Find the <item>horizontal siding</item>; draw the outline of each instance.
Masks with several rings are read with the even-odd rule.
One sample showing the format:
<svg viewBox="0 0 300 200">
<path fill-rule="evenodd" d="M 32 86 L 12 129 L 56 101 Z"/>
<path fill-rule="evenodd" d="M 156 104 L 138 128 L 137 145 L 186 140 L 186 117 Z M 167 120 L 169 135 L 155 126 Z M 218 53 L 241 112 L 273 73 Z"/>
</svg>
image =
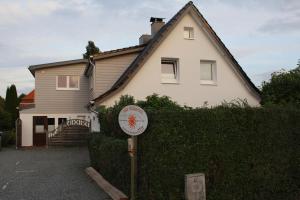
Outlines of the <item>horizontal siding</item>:
<svg viewBox="0 0 300 200">
<path fill-rule="evenodd" d="M 88 104 L 89 98 L 89 85 L 88 78 L 84 76 L 85 64 L 76 64 L 39 70 L 35 71 L 35 96 L 35 111 L 38 113 L 86 113 L 89 111 L 84 107 Z M 80 90 L 56 90 L 56 75 L 73 75 L 80 76 Z"/>
<path fill-rule="evenodd" d="M 133 54 L 129 54 L 121 56 L 104 59 L 96 61 L 96 66 L 95 75 L 96 73 L 95 86 L 93 92 L 92 97 L 95 98 L 107 91 L 117 80 L 138 55 L 138 53 L 131 53 Z"/>
</svg>

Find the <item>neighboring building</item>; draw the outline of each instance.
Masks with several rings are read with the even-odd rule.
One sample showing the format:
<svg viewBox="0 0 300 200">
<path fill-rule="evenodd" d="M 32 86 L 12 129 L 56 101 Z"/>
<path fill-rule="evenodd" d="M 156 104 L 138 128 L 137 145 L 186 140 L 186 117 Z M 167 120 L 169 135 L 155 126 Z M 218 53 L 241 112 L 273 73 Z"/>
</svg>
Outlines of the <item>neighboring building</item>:
<svg viewBox="0 0 300 200">
<path fill-rule="evenodd" d="M 126 94 L 134 96 L 138 100 L 143 99 L 147 96 L 156 93 L 160 95 L 167 95 L 180 104 L 195 107 L 206 105 L 212 106 L 220 104 L 225 101 L 229 101 L 237 99 L 246 99 L 251 106 L 259 106 L 260 98 L 260 93 L 222 42 L 192 2 L 188 2 L 166 25 L 162 18 L 151 18 L 151 35 L 141 35 L 140 44 L 136 46 L 99 53 L 90 60 L 81 59 L 77 60 L 30 66 L 29 69 L 35 78 L 34 105 L 21 106 L 20 117 L 22 121 L 22 146 L 34 146 L 33 135 L 36 130 L 35 126 L 47 123 L 48 128 L 54 129 L 66 119 L 80 118 L 91 122 L 93 131 L 99 131 L 100 127 L 96 114 L 90 109 L 99 105 L 112 106 L 121 96 Z M 38 116 L 45 120 L 40 120 Z"/>
</svg>

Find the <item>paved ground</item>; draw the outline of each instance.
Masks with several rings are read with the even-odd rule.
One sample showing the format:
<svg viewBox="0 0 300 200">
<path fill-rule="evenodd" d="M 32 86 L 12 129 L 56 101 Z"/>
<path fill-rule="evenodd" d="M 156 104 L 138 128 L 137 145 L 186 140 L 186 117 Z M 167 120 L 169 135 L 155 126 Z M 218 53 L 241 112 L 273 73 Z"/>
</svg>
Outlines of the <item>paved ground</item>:
<svg viewBox="0 0 300 200">
<path fill-rule="evenodd" d="M 0 200 L 82 200 L 104 200 L 111 199 L 85 174 L 84 169 L 89 166 L 89 158 L 87 149 L 83 147 L 76 147 L 72 148 L 53 148 L 45 149 L 25 150 L 3 149 L 0 152 Z"/>
</svg>

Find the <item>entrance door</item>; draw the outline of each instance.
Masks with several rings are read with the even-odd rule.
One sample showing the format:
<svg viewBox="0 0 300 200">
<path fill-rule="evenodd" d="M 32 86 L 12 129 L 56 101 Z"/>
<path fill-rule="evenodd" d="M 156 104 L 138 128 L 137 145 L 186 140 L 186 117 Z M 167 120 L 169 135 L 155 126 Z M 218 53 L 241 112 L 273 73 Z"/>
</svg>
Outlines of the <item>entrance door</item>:
<svg viewBox="0 0 300 200">
<path fill-rule="evenodd" d="M 47 132 L 48 128 L 47 116 L 33 116 L 33 146 L 45 146 L 46 144 L 46 139 L 47 135 L 46 130 Z"/>
</svg>

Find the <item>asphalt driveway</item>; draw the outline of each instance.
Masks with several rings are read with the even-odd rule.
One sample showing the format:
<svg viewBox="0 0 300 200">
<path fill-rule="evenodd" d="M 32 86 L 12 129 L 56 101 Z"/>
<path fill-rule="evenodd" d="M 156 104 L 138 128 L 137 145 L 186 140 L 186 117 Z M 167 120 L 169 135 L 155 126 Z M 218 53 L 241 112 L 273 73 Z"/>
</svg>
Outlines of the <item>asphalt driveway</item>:
<svg viewBox="0 0 300 200">
<path fill-rule="evenodd" d="M 55 148 L 43 149 L 25 150 L 3 149 L 0 152 L 0 200 L 82 200 L 104 200 L 111 199 L 85 174 L 84 169 L 89 166 L 89 158 L 87 149 L 84 147 L 76 147 L 72 148 Z"/>
</svg>

